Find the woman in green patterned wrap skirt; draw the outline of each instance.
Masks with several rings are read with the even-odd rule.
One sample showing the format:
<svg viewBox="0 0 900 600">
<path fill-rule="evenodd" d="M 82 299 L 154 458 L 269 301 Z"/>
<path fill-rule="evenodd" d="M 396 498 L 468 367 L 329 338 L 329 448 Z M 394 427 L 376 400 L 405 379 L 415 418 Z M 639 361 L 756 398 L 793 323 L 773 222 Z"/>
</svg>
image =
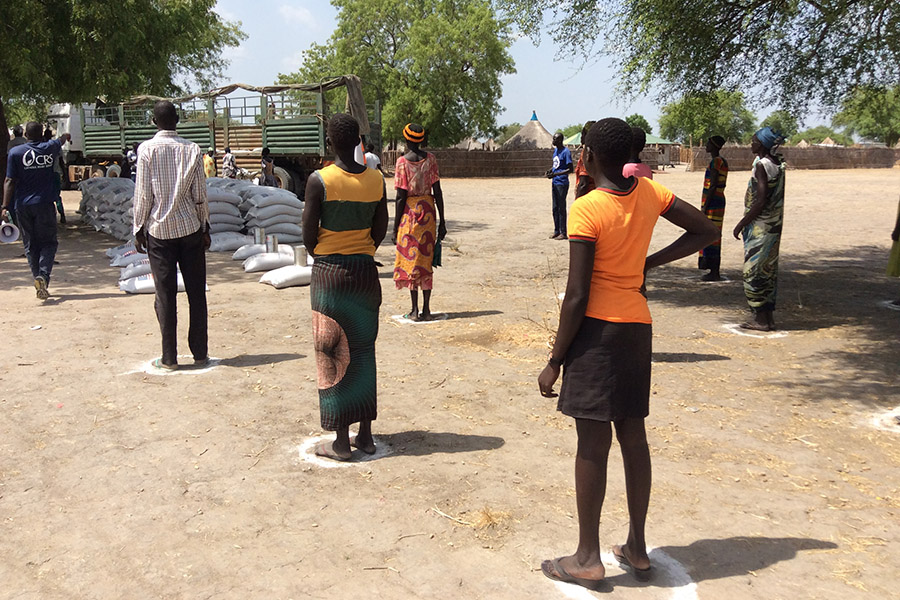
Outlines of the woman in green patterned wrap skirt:
<svg viewBox="0 0 900 600">
<path fill-rule="evenodd" d="M 743 234 L 744 246 L 744 260 L 743 275 L 745 295 L 754 316 L 740 326 L 745 329 L 768 331 L 775 330 L 774 311 L 776 303 L 778 264 L 784 212 L 785 165 L 781 157 L 774 153 L 774 148 L 784 142 L 783 138 L 766 126 L 755 133 L 751 142 L 751 150 L 757 155 L 752 166 L 752 173 L 745 197 L 745 214 L 732 232 L 737 240 Z"/>
<path fill-rule="evenodd" d="M 317 455 L 337 460 L 350 460 L 354 446 L 369 455 L 376 451 L 370 425 L 377 415 L 377 399 L 375 345 L 378 329 L 378 313 L 382 298 L 380 283 L 374 260 L 375 249 L 385 237 L 388 220 L 383 174 L 354 162 L 354 151 L 360 140 L 358 122 L 349 114 L 335 114 L 328 123 L 328 135 L 336 155 L 335 163 L 311 174 L 307 182 L 303 220 L 303 242 L 314 259 L 310 291 L 321 422 L 323 429 L 337 432 L 334 442 L 322 442 L 314 449 Z M 349 425 L 359 422 L 359 432 L 353 440 L 349 436 Z"/>
</svg>

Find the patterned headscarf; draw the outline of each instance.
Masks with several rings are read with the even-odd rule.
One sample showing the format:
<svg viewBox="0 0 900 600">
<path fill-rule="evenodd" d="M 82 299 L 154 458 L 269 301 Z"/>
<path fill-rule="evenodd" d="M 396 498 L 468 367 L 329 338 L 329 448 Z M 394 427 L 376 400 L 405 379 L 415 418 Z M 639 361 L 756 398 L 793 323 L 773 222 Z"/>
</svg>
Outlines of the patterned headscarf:
<svg viewBox="0 0 900 600">
<path fill-rule="evenodd" d="M 754 135 L 767 150 L 771 150 L 775 146 L 782 144 L 784 140 L 783 136 L 775 132 L 772 128 L 767 126 L 760 129 Z"/>
<path fill-rule="evenodd" d="M 404 127 L 403 134 L 404 137 L 407 141 L 415 143 L 420 143 L 424 141 L 425 137 L 425 131 L 422 126 L 414 123 L 409 123 Z"/>
</svg>

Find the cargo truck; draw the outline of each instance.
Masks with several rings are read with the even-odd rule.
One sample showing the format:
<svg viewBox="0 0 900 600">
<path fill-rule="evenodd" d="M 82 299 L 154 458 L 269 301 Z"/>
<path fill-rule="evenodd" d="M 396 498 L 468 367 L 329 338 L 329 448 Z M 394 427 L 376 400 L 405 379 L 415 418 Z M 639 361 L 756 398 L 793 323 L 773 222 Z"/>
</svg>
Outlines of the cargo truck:
<svg viewBox="0 0 900 600">
<path fill-rule="evenodd" d="M 232 84 L 198 95 L 170 99 L 179 111 L 178 134 L 198 144 L 204 152 L 213 149 L 219 174 L 225 147 L 229 147 L 236 158 L 238 167 L 251 174 L 260 172 L 261 149 L 268 147 L 275 162 L 275 176 L 281 187 L 302 195 L 307 173 L 320 166 L 332 156 L 326 144 L 325 126 L 329 117 L 337 112 L 350 112 L 360 121 L 362 134 L 378 148 L 382 146 L 380 105 L 377 99 L 365 105 L 359 79 L 351 74 L 314 84 L 277 85 L 262 87 Z M 159 97 L 139 96 L 121 104 L 101 106 L 82 105 L 78 111 L 82 143 L 79 159 L 92 165 L 91 173 L 102 174 L 106 165 L 123 160 L 123 150 L 152 137 L 157 132 L 152 120 L 152 107 Z M 343 88 L 347 90 L 346 101 L 342 94 L 331 92 Z"/>
</svg>

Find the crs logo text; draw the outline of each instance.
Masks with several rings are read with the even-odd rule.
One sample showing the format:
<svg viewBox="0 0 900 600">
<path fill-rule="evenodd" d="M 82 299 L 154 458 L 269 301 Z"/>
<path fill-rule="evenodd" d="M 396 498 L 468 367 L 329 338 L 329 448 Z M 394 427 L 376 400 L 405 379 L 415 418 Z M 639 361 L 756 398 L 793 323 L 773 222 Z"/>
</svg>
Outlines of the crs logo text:
<svg viewBox="0 0 900 600">
<path fill-rule="evenodd" d="M 23 167 L 27 169 L 34 169 L 48 167 L 52 167 L 54 160 L 53 155 L 45 154 L 37 154 L 33 149 L 27 151 L 23 156 Z"/>
</svg>

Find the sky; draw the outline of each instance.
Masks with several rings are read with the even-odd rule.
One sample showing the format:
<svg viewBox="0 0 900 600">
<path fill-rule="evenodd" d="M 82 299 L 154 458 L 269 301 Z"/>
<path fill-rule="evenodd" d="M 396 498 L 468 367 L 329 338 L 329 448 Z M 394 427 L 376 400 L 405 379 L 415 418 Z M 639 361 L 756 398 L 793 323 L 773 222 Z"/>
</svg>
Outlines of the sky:
<svg viewBox="0 0 900 600">
<path fill-rule="evenodd" d="M 650 123 L 654 133 L 658 133 L 659 108 L 649 98 L 625 102 L 615 96 L 616 74 L 606 59 L 585 66 L 580 60 L 559 60 L 551 40 L 545 37 L 537 47 L 526 37 L 513 43 L 510 52 L 516 64 L 517 73 L 501 77 L 503 91 L 500 103 L 503 110 L 497 117 L 497 124 L 502 125 L 514 122 L 526 123 L 534 110 L 544 126 L 552 132 L 573 124 L 611 116 L 623 118 L 634 113 L 642 114 Z M 302 60 L 302 52 L 313 43 L 326 43 L 336 25 L 336 9 L 326 0 L 217 0 L 216 11 L 228 20 L 239 21 L 248 38 L 237 48 L 226 49 L 223 57 L 230 61 L 223 82 L 239 82 L 260 86 L 274 83 L 278 74 L 298 70 Z"/>
</svg>

